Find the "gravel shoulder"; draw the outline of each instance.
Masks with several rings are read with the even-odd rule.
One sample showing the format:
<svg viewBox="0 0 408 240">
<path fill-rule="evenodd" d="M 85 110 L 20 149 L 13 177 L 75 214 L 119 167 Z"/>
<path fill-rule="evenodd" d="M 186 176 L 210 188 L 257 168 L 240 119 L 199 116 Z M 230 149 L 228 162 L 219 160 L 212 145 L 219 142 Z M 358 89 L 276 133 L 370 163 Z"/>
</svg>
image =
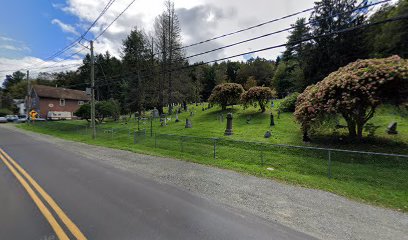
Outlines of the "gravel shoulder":
<svg viewBox="0 0 408 240">
<path fill-rule="evenodd" d="M 356 202 L 328 192 L 289 185 L 268 179 L 264 179 L 235 172 L 178 160 L 139 154 L 64 140 L 50 136 L 26 131 L 19 129 L 9 124 L 0 126 L 20 132 L 42 141 L 46 141 L 58 147 L 86 157 L 93 161 L 99 161 L 105 164 L 154 179 L 159 182 L 175 185 L 207 199 L 213 200 L 229 207 L 237 208 L 273 222 L 278 222 L 282 224 L 321 239 L 408 239 L 408 214 Z"/>
</svg>

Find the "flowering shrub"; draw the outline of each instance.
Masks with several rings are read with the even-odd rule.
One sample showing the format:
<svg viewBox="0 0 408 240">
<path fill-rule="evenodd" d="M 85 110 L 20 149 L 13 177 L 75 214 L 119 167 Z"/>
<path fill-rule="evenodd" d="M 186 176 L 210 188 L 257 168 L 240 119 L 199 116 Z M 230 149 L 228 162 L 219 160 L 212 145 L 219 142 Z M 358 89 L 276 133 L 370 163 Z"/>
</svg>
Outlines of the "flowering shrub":
<svg viewBox="0 0 408 240">
<path fill-rule="evenodd" d="M 298 98 L 294 115 L 296 119 L 301 125 L 302 129 L 305 133 L 314 126 L 318 126 L 320 121 L 329 115 L 340 114 L 347 122 L 350 137 L 356 137 L 361 138 L 363 129 L 368 120 L 373 117 L 376 109 L 380 104 L 386 101 L 395 101 L 395 103 L 400 103 L 407 100 L 408 96 L 408 60 L 393 55 L 392 57 L 380 59 L 374 59 L 358 60 L 347 65 L 332 73 L 321 81 L 314 85 L 308 86 Z"/>
<path fill-rule="evenodd" d="M 227 106 L 233 105 L 238 103 L 240 99 L 241 94 L 244 92 L 242 85 L 235 83 L 226 83 L 215 86 L 208 100 L 211 103 L 215 103 L 221 105 L 223 110 L 225 110 Z"/>
<path fill-rule="evenodd" d="M 245 106 L 249 105 L 253 105 L 256 108 L 258 103 L 260 108 L 262 112 L 265 112 L 265 107 L 268 101 L 273 98 L 276 97 L 276 91 L 272 90 L 268 87 L 262 87 L 256 86 L 258 87 L 253 87 L 248 90 L 248 91 L 243 93 L 241 96 L 241 100 L 244 104 Z"/>
</svg>

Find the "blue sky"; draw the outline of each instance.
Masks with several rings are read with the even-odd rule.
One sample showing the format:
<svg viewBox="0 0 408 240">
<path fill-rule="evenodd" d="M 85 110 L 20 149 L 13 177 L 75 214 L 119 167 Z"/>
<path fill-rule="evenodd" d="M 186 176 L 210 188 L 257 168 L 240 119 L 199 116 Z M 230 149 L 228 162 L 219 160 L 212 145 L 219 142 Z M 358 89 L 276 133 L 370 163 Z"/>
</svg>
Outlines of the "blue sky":
<svg viewBox="0 0 408 240">
<path fill-rule="evenodd" d="M 0 57 L 11 58 L 20 58 L 28 55 L 43 59 L 57 51 L 63 46 L 69 43 L 69 37 L 75 37 L 75 34 L 63 32 L 59 26 L 51 23 L 53 19 L 58 19 L 65 23 L 76 25 L 74 24 L 78 21 L 78 17 L 68 14 L 57 8 L 53 7 L 53 4 L 64 4 L 66 1 L 24 0 L 2 0 L 3 10 L 0 16 L 0 37 L 13 39 L 8 41 L 3 39 L 0 39 L 0 52 Z M 21 49 L 15 50 L 3 46 L 13 46 Z"/>
</svg>

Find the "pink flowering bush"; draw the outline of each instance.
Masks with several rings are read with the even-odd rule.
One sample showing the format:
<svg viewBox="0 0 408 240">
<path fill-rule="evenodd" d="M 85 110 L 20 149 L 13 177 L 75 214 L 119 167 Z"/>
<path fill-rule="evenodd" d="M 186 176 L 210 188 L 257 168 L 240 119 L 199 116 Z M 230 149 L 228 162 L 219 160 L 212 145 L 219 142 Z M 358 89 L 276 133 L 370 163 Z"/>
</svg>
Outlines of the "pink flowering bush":
<svg viewBox="0 0 408 240">
<path fill-rule="evenodd" d="M 264 87 L 256 86 L 257 87 L 252 87 L 241 95 L 241 103 L 242 101 L 245 106 L 251 105 L 255 107 L 259 106 L 262 112 L 265 112 L 266 108 L 266 105 L 269 100 L 276 97 L 277 96 L 276 91 L 272 90 L 268 87 Z"/>
<path fill-rule="evenodd" d="M 208 100 L 211 103 L 215 103 L 221 105 L 222 109 L 225 110 L 227 106 L 233 105 L 239 103 L 240 97 L 244 90 L 242 86 L 242 85 L 235 83 L 223 83 L 225 84 L 220 84 L 214 87 L 210 96 Z"/>
<path fill-rule="evenodd" d="M 294 115 L 296 119 L 301 125 L 302 129 L 305 133 L 313 127 L 319 126 L 320 121 L 331 115 L 339 114 L 346 120 L 350 137 L 356 137 L 361 138 L 364 125 L 372 118 L 377 107 L 384 102 L 389 101 L 396 103 L 401 103 L 406 101 L 408 97 L 408 60 L 400 58 L 399 56 L 394 56 L 387 58 L 358 60 L 349 64 L 330 74 L 326 78 L 314 85 L 308 86 L 304 91 L 297 99 L 296 107 Z"/>
</svg>

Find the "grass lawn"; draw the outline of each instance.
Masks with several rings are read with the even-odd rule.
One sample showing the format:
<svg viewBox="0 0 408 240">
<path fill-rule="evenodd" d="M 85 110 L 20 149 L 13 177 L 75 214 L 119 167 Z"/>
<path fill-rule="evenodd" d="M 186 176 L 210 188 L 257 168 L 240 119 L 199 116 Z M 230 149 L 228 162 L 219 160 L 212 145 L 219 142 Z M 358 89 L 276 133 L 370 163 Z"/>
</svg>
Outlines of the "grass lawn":
<svg viewBox="0 0 408 240">
<path fill-rule="evenodd" d="M 328 178 L 328 151 L 308 149 L 302 149 L 273 145 L 278 144 L 301 145 L 404 154 L 408 154 L 408 122 L 407 113 L 389 106 L 382 107 L 370 122 L 379 127 L 373 137 L 368 137 L 362 142 L 357 143 L 347 141 L 345 129 L 332 134 L 333 130 L 328 125 L 312 136 L 312 144 L 303 144 L 300 130 L 291 113 L 281 113 L 278 120 L 276 109 L 277 101 L 274 108 L 262 113 L 252 107 L 245 109 L 238 106 L 223 112 L 217 107 L 204 111 L 201 106 L 190 105 L 189 108 L 195 112 L 192 118 L 188 112 L 179 114 L 180 123 L 175 123 L 174 114 L 166 127 L 161 127 L 158 120 L 153 121 L 153 137 L 150 137 L 150 121 L 140 121 L 140 129 L 147 128 L 147 137 L 136 135 L 136 145 L 133 141 L 133 130 L 137 129 L 137 122 L 131 120 L 126 123 L 109 121 L 98 126 L 97 140 L 90 139 L 90 132 L 85 121 L 69 121 L 36 123 L 32 125 L 19 125 L 21 128 L 81 142 L 148 154 L 171 157 L 232 170 L 312 188 L 328 191 L 364 202 L 408 212 L 408 158 L 379 156 L 356 153 L 330 152 L 331 179 Z M 232 112 L 234 116 L 233 124 L 234 136 L 224 137 L 227 112 Z M 398 135 L 388 135 L 385 131 L 388 124 L 393 121 L 398 122 Z M 269 127 L 270 111 L 275 114 L 275 126 Z M 184 128 L 186 117 L 192 120 L 193 128 Z M 266 140 L 263 136 L 268 129 L 272 132 L 272 137 Z M 222 123 L 216 117 L 222 113 L 224 118 Z M 217 138 L 215 146 L 213 138 Z M 216 155 L 214 160 L 214 146 Z M 273 168 L 272 172 L 266 168 Z"/>
</svg>

